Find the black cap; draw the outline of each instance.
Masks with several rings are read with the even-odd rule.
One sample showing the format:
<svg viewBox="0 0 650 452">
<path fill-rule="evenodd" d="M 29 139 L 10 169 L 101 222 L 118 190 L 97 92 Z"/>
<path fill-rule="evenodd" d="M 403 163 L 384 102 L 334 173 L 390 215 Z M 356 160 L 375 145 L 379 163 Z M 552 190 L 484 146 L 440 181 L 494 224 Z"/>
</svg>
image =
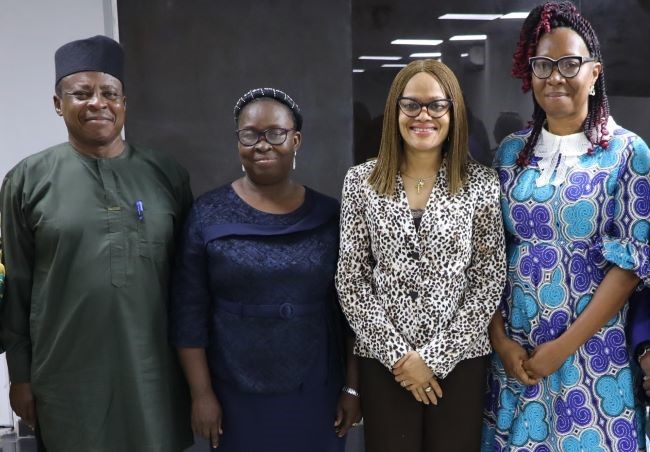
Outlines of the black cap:
<svg viewBox="0 0 650 452">
<path fill-rule="evenodd" d="M 103 72 L 111 75 L 118 79 L 124 84 L 123 77 L 124 55 L 123 50 L 120 44 L 112 39 L 105 36 L 98 35 L 87 39 L 72 41 L 60 47 L 55 54 L 55 70 L 56 74 L 55 85 L 65 76 L 79 72 L 88 71 Z"/>
</svg>

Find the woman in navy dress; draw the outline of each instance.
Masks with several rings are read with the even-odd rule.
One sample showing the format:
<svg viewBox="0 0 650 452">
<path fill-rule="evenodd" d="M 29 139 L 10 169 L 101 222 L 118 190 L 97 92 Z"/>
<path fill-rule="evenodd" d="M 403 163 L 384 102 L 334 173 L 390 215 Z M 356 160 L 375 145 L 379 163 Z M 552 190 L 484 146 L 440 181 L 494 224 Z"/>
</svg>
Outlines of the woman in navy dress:
<svg viewBox="0 0 650 452">
<path fill-rule="evenodd" d="M 361 420 L 356 368 L 349 339 L 344 339 L 344 327 L 335 294 L 334 283 L 338 245 L 339 202 L 289 179 L 301 141 L 302 116 L 296 103 L 284 92 L 266 87 L 248 91 L 235 105 L 239 155 L 244 173 L 242 178 L 207 193 L 197 199 L 187 221 L 177 266 L 172 304 L 172 340 L 177 349 L 192 393 L 192 425 L 195 433 L 210 440 L 212 447 L 228 452 L 291 451 L 335 452 L 344 450 L 344 436 L 352 424 Z"/>
</svg>

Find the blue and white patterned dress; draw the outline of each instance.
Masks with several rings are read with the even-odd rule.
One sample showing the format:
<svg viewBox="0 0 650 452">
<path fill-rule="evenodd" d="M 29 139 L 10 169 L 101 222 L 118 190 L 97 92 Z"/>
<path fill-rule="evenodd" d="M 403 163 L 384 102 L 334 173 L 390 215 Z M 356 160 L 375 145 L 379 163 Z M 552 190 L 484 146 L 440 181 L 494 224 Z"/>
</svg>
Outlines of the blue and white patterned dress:
<svg viewBox="0 0 650 452">
<path fill-rule="evenodd" d="M 614 265 L 635 271 L 645 285 L 650 285 L 650 181 L 650 151 L 642 139 L 616 125 L 611 118 L 608 127 L 611 135 L 608 149 L 596 148 L 591 156 L 587 154 L 589 143 L 583 133 L 561 138 L 543 130 L 530 165 L 519 167 L 515 161 L 531 130 L 515 133 L 504 140 L 498 149 L 496 159 L 502 191 L 502 209 L 507 235 L 508 276 L 501 309 L 509 336 L 528 350 L 560 336 L 585 308 L 608 270 Z M 641 405 L 634 392 L 636 371 L 627 347 L 625 333 L 627 305 L 564 363 L 558 371 L 533 386 L 525 386 L 507 376 L 495 353 L 491 360 L 482 451 L 629 451 L 646 450 Z"/>
</svg>

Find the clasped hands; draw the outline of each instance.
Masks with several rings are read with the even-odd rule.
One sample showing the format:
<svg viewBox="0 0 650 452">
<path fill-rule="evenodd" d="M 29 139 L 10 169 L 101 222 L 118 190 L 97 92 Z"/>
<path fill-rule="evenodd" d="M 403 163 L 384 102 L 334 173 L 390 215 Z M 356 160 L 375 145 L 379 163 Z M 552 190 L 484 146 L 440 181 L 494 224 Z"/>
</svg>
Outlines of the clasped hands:
<svg viewBox="0 0 650 452">
<path fill-rule="evenodd" d="M 432 371 L 426 364 L 417 351 L 410 351 L 393 366 L 393 372 L 395 379 L 401 386 L 410 391 L 418 402 L 437 405 L 438 399 L 442 397 L 442 390 Z"/>
<path fill-rule="evenodd" d="M 517 380 L 524 385 L 533 385 L 538 383 L 541 378 L 546 377 L 557 371 L 562 365 L 569 355 L 567 348 L 563 347 L 559 339 L 552 340 L 538 346 L 530 353 L 519 344 L 513 340 L 506 337 L 501 340 L 499 344 L 495 344 L 495 349 L 501 360 L 507 375 Z"/>
</svg>

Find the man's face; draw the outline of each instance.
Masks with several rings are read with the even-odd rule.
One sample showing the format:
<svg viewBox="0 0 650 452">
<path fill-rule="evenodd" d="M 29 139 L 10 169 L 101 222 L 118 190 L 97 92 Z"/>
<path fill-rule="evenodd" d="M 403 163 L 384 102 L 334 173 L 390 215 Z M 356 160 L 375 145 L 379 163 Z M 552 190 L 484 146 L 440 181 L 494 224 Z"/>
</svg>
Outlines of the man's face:
<svg viewBox="0 0 650 452">
<path fill-rule="evenodd" d="M 126 99 L 123 95 L 122 82 L 111 75 L 100 72 L 89 71 L 72 74 L 65 77 L 60 81 L 60 89 L 54 97 L 55 111 L 64 119 L 71 143 L 87 147 L 98 147 L 109 146 L 121 138 L 120 134 L 124 124 L 126 105 Z"/>
</svg>

